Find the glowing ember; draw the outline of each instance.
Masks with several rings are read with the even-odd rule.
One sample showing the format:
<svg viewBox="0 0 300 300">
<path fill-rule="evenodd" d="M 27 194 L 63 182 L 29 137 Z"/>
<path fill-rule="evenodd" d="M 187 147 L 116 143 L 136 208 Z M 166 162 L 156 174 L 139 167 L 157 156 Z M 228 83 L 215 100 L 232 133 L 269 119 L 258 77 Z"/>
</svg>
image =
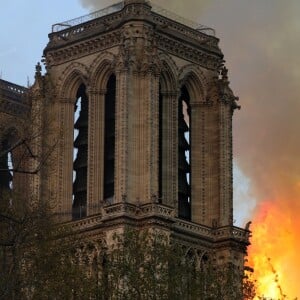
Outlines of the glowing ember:
<svg viewBox="0 0 300 300">
<path fill-rule="evenodd" d="M 288 204 L 290 202 L 276 201 L 263 201 L 259 207 L 257 213 L 254 218 L 254 224 L 252 228 L 253 234 L 251 247 L 249 249 L 249 263 L 254 269 L 254 278 L 257 282 L 257 292 L 258 296 L 263 296 L 267 298 L 278 299 L 286 299 L 285 294 L 289 297 L 295 297 L 290 299 L 294 299 L 299 292 L 300 257 L 297 255 L 300 249 L 300 243 L 297 237 L 300 222 L 296 214 L 297 210 L 293 210 Z"/>
</svg>

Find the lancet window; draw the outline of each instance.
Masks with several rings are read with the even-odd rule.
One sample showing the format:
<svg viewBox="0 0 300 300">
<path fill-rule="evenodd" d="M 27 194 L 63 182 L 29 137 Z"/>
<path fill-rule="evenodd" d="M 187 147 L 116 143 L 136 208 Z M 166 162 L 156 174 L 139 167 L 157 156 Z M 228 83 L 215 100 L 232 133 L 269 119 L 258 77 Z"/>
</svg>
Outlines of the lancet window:
<svg viewBox="0 0 300 300">
<path fill-rule="evenodd" d="M 88 97 L 86 93 L 86 88 L 83 83 L 78 89 L 76 98 L 77 98 L 74 109 L 74 140 L 73 163 L 73 200 L 72 211 L 73 219 L 78 219 L 86 217 L 87 199 L 87 169 L 88 147 Z"/>
<path fill-rule="evenodd" d="M 114 179 L 115 171 L 114 173 L 115 165 L 115 116 L 116 94 L 116 78 L 114 74 L 112 74 L 109 79 L 107 85 L 107 89 L 105 97 L 105 125 L 104 148 L 104 200 L 109 203 L 112 203 L 114 195 Z"/>
<path fill-rule="evenodd" d="M 191 158 L 191 118 L 190 101 L 190 97 L 187 89 L 184 85 L 181 89 L 181 94 L 179 98 L 178 113 L 178 216 L 183 219 L 190 220 L 191 218 L 191 164 L 190 166 Z"/>
<path fill-rule="evenodd" d="M 8 191 L 12 189 L 13 181 L 13 164 L 12 159 L 13 157 L 11 151 L 9 151 L 10 147 L 9 139 L 8 138 L 4 138 L 1 142 L 0 153 L 0 191 Z"/>
</svg>

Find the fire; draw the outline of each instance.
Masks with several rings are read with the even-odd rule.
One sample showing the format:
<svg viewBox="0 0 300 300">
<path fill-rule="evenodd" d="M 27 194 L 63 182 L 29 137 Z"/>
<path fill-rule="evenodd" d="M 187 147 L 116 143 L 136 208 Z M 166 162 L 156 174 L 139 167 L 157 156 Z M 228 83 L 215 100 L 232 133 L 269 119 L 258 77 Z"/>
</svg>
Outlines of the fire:
<svg viewBox="0 0 300 300">
<path fill-rule="evenodd" d="M 300 242 L 298 237 L 298 233 L 300 228 L 300 222 L 297 213 L 298 209 L 291 205 L 294 201 L 263 201 L 259 206 L 256 214 L 253 220 L 251 245 L 249 249 L 249 265 L 254 268 L 254 280 L 256 280 L 257 290 L 257 295 L 266 297 L 268 299 L 295 299 L 295 297 L 300 295 L 299 278 L 300 280 L 300 254 Z M 293 298 L 285 298 L 286 295 Z"/>
</svg>

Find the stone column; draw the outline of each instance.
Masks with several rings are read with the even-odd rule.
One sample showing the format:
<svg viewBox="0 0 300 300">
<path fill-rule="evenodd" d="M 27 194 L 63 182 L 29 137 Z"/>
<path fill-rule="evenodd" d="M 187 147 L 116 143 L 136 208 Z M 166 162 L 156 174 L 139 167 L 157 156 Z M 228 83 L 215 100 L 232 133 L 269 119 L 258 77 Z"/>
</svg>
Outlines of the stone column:
<svg viewBox="0 0 300 300">
<path fill-rule="evenodd" d="M 128 123 L 128 193 L 129 201 L 138 204 L 147 202 L 146 198 L 150 199 L 150 168 L 151 156 L 150 152 L 153 151 L 149 135 L 149 131 L 152 127 L 149 121 L 149 117 L 150 113 L 149 108 L 150 105 L 149 100 L 149 84 L 148 79 L 135 72 L 129 72 L 128 85 L 130 88 L 127 99 L 129 112 Z"/>
<path fill-rule="evenodd" d="M 148 125 L 148 135 L 150 147 L 148 147 L 149 157 L 150 159 L 148 163 L 149 173 L 149 186 L 148 195 L 150 196 L 150 200 L 156 202 L 159 195 L 159 125 L 160 127 L 159 120 L 159 79 L 158 75 L 153 70 L 149 69 L 146 74 L 145 79 L 149 84 L 147 96 L 148 98 Z"/>
<path fill-rule="evenodd" d="M 159 149 L 158 145 L 159 125 L 159 75 L 156 48 L 154 44 L 152 28 L 150 25 L 145 26 L 142 22 L 134 22 L 124 25 L 124 41 L 120 51 L 125 73 L 119 78 L 126 89 L 125 98 L 118 105 L 126 105 L 127 110 L 123 116 L 127 115 L 127 128 L 121 125 L 126 141 L 127 146 L 122 147 L 126 149 L 126 165 L 126 193 L 121 192 L 122 195 L 126 194 L 127 201 L 137 204 L 148 203 L 157 199 L 158 193 L 158 159 Z M 116 163 L 120 169 L 120 162 Z"/>
<path fill-rule="evenodd" d="M 57 177 L 53 180 L 57 182 L 58 199 L 60 199 L 55 210 L 62 221 L 66 221 L 72 219 L 72 201 L 73 179 L 73 153 L 74 149 L 73 144 L 74 120 L 74 99 L 61 98 L 58 105 L 59 109 L 59 122 L 60 126 L 58 140 L 58 156 L 57 154 L 58 162 L 58 174 L 52 173 L 50 178 Z"/>
<path fill-rule="evenodd" d="M 117 139 L 118 146 L 117 149 L 119 156 L 117 164 L 118 168 L 117 173 L 122 175 L 117 180 L 122 180 L 121 186 L 124 190 L 118 192 L 118 196 L 126 194 L 128 201 L 137 204 L 148 203 L 158 195 L 158 150 L 159 118 L 158 95 L 158 77 L 150 73 L 141 73 L 129 71 L 126 76 L 127 78 L 123 78 L 123 83 L 127 84 L 127 94 L 125 100 L 119 97 L 119 113 L 123 116 L 118 121 L 117 127 L 119 131 L 117 135 L 121 135 L 121 140 Z M 124 111 L 120 110 L 122 106 Z"/>
<path fill-rule="evenodd" d="M 162 92 L 162 125 L 161 123 L 162 129 L 162 158 L 162 203 L 173 207 L 177 212 L 178 208 L 178 197 L 177 193 L 178 179 L 177 173 L 178 175 L 178 128 L 178 92 Z"/>
<path fill-rule="evenodd" d="M 128 156 L 128 126 L 129 114 L 127 102 L 128 83 L 127 68 L 123 68 L 116 71 L 116 103 L 115 126 L 116 130 L 115 135 L 115 202 L 127 201 L 127 188 Z"/>
<path fill-rule="evenodd" d="M 88 89 L 89 103 L 89 116 L 88 139 L 88 173 L 87 212 L 88 216 L 99 213 L 103 204 L 103 190 L 104 158 L 104 134 L 105 118 L 104 114 L 105 110 L 104 108 L 105 96 L 106 91 L 102 90 Z"/>
<path fill-rule="evenodd" d="M 226 104 L 222 100 L 219 105 L 220 117 L 219 121 L 220 143 L 220 157 L 219 159 L 220 163 L 219 167 L 220 171 L 220 226 L 233 225 L 233 190 L 232 183 L 233 185 L 232 172 L 232 109 L 230 104 Z"/>
<path fill-rule="evenodd" d="M 51 136 L 46 139 L 44 138 L 45 132 L 44 128 L 48 126 L 43 126 L 45 115 L 44 107 L 45 103 L 44 99 L 39 90 L 32 97 L 31 117 L 30 124 L 24 128 L 28 132 L 24 132 L 25 135 L 29 135 L 35 138 L 30 141 L 30 148 L 33 154 L 40 158 L 40 159 L 27 154 L 24 161 L 20 163 L 25 166 L 25 171 L 27 167 L 31 171 L 39 170 L 36 174 L 35 174 L 23 176 L 23 189 L 27 185 L 28 191 L 27 189 L 28 195 L 27 196 L 30 201 L 30 205 L 36 205 L 38 201 L 42 201 L 41 197 L 44 197 L 44 200 L 49 201 L 49 194 L 41 195 L 43 182 L 42 178 L 42 174 L 46 173 L 48 162 L 43 162 L 40 166 L 43 155 L 44 156 L 43 150 L 47 150 L 46 141 L 48 145 L 51 138 Z M 21 149 L 22 153 L 22 157 L 28 151 L 24 148 L 25 149 Z M 16 161 L 14 158 L 14 162 L 18 161 L 18 158 Z M 21 159 L 24 160 L 24 157 Z M 53 135 L 52 138 L 53 141 Z"/>
<path fill-rule="evenodd" d="M 206 102 L 191 103 L 191 165 L 192 215 L 192 221 L 209 226 L 217 226 L 219 215 L 219 140 L 218 113 L 217 106 L 211 102 L 206 101 Z"/>
</svg>

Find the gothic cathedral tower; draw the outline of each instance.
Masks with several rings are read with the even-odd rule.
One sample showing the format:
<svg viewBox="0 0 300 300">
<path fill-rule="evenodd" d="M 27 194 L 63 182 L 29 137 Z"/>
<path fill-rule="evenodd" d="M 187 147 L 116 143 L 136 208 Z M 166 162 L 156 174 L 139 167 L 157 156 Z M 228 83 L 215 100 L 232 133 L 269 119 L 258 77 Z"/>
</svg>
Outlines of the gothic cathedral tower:
<svg viewBox="0 0 300 300">
<path fill-rule="evenodd" d="M 54 199 L 53 209 L 61 221 L 69 221 L 92 239 L 108 239 L 110 232 L 126 225 L 162 228 L 170 233 L 172 237 L 185 243 L 201 258 L 206 253 L 214 253 L 217 260 L 230 262 L 242 268 L 250 231 L 233 226 L 232 173 L 232 115 L 237 106 L 235 97 L 230 89 L 222 53 L 211 29 L 200 27 L 173 16 L 169 17 L 144 0 L 127 0 L 85 17 L 54 25 L 44 52 L 46 75 L 42 76 L 38 67 L 35 84 L 32 88 L 32 109 L 42 111 L 40 123 L 43 133 L 39 152 L 49 148 L 53 149 L 49 162 L 35 178 L 36 196 Z"/>
</svg>

